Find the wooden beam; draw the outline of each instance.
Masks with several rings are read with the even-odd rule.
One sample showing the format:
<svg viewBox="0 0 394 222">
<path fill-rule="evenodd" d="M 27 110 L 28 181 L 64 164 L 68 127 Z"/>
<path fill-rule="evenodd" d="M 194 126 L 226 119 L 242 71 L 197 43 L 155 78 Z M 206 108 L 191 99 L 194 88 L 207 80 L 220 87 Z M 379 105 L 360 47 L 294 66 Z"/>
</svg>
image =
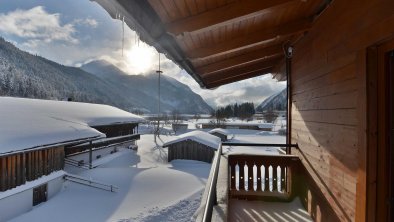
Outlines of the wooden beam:
<svg viewBox="0 0 394 222">
<path fill-rule="evenodd" d="M 209 82 L 207 82 L 207 88 L 209 89 L 219 87 L 219 86 L 235 82 L 262 75 L 266 74 L 271 73 L 271 68 L 266 68 L 268 69 L 264 69 L 246 73 L 244 73 L 234 76 L 222 78 L 220 80 Z"/>
<path fill-rule="evenodd" d="M 256 50 L 242 55 L 236 56 L 214 63 L 205 66 L 197 67 L 196 69 L 197 73 L 204 74 L 206 74 L 219 71 L 250 62 L 263 59 L 268 59 L 273 56 L 278 56 L 282 54 L 283 54 L 282 47 L 281 45 L 275 45 L 265 48 Z"/>
<path fill-rule="evenodd" d="M 178 35 L 184 32 L 192 32 L 196 31 L 217 25 L 222 24 L 230 20 L 233 21 L 245 19 L 245 17 L 249 17 L 268 12 L 270 8 L 289 2 L 294 0 L 271 0 L 267 1 L 255 0 L 248 0 L 244 1 L 237 1 L 215 9 L 207 11 L 197 15 L 184 18 L 184 19 L 175 21 L 168 24 L 166 26 L 167 31 L 175 35 Z M 152 4 L 152 1 L 149 2 Z"/>
<path fill-rule="evenodd" d="M 214 81 L 220 78 L 231 76 L 235 76 L 243 73 L 247 73 L 255 71 L 264 69 L 271 68 L 275 65 L 278 60 L 274 59 L 275 60 L 270 60 L 262 62 L 260 61 L 254 63 L 248 64 L 248 66 L 237 67 L 232 69 L 225 70 L 220 72 L 216 72 L 207 74 L 201 76 L 204 80 L 205 81 L 209 82 Z"/>
<path fill-rule="evenodd" d="M 194 49 L 186 53 L 189 58 L 202 58 L 210 56 L 228 51 L 237 49 L 248 46 L 254 44 L 269 40 L 274 39 L 280 36 L 285 36 L 295 34 L 306 31 L 311 28 L 312 24 L 309 19 L 302 19 L 268 29 L 263 29 L 234 38 L 230 40 L 219 43 L 213 43 L 201 48 Z"/>
</svg>

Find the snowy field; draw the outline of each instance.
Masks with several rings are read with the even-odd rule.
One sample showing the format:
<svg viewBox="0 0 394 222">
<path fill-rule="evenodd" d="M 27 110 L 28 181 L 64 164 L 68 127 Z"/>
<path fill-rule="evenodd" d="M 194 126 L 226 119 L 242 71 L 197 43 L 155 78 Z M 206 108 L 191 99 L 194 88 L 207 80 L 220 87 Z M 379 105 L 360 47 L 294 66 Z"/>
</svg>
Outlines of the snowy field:
<svg viewBox="0 0 394 222">
<path fill-rule="evenodd" d="M 14 222 L 32 222 L 55 221 L 59 222 L 80 221 L 112 221 L 116 222 L 141 221 L 166 221 L 173 222 L 191 221 L 194 213 L 200 205 L 201 196 L 207 180 L 211 165 L 203 162 L 186 160 L 177 160 L 167 163 L 167 150 L 155 144 L 153 134 L 144 134 L 138 142 L 138 151 L 131 150 L 124 147 L 119 147 L 118 152 L 101 158 L 92 163 L 98 167 L 90 170 L 82 169 L 66 165 L 65 171 L 92 180 L 119 187 L 118 192 L 111 192 L 68 181 L 66 181 L 61 192 L 51 199 L 33 208 L 33 210 L 12 220 Z M 230 129 L 232 141 L 236 142 L 267 143 L 285 143 L 285 137 L 273 132 L 265 132 L 249 130 Z M 238 147 L 224 148 L 222 152 L 247 152 L 278 153 L 275 148 Z M 157 142 L 160 145 L 174 138 L 175 134 L 161 136 Z"/>
<path fill-rule="evenodd" d="M 59 222 L 82 221 L 189 221 L 200 203 L 201 194 L 205 186 L 211 165 L 203 162 L 183 160 L 177 160 L 167 163 L 167 149 L 157 148 L 153 141 L 153 135 L 142 135 L 138 143 L 139 147 L 138 151 L 121 148 L 119 152 L 99 159 L 102 163 L 104 158 L 108 158 L 109 161 L 91 170 L 80 170 L 72 169 L 74 173 L 90 179 L 119 187 L 118 192 L 110 192 L 67 181 L 63 190 L 53 198 L 44 203 L 37 206 L 31 211 L 12 220 L 20 222 L 30 222 L 55 221 Z M 171 136 L 161 136 L 163 142 L 171 138 Z M 67 165 L 65 171 L 71 170 Z M 116 158 L 110 157 L 116 154 Z"/>
</svg>

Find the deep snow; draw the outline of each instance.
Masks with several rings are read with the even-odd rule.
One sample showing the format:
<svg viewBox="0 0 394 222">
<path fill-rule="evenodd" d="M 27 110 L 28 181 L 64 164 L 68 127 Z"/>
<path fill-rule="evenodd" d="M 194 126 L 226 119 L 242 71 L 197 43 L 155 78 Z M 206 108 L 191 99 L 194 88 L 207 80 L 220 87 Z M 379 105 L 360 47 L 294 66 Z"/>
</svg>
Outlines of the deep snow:
<svg viewBox="0 0 394 222">
<path fill-rule="evenodd" d="M 94 126 L 121 123 L 133 123 L 142 122 L 145 120 L 138 116 L 108 105 L 95 104 L 72 102 L 19 98 L 5 97 L 0 97 L 0 120 L 1 124 L 0 131 L 0 154 L 51 144 L 63 143 L 69 141 L 95 137 L 104 137 L 106 136 L 89 126 Z"/>
<path fill-rule="evenodd" d="M 203 162 L 186 160 L 177 160 L 167 163 L 167 149 L 155 144 L 152 134 L 141 135 L 141 140 L 137 142 L 139 147 L 137 152 L 120 146 L 118 152 L 99 159 L 93 162 L 96 168 L 88 170 L 67 166 L 64 170 L 92 180 L 119 187 L 118 192 L 114 193 L 66 181 L 62 191 L 51 199 L 37 206 L 31 211 L 12 220 L 14 222 L 22 222 L 26 221 L 33 222 L 57 221 L 61 222 L 78 221 L 110 221 L 125 222 L 134 221 L 151 222 L 155 221 L 182 222 L 191 221 L 193 215 L 200 204 L 200 199 L 207 180 L 211 165 Z M 263 132 L 254 130 L 234 130 L 229 130 L 231 134 L 236 134 L 232 141 L 249 142 L 283 143 L 284 137 L 272 132 Z M 256 148 L 228 147 L 222 150 L 226 153 L 238 151 L 243 152 L 277 153 L 276 148 Z M 170 135 L 161 135 L 158 139 L 159 145 L 177 137 Z"/>
</svg>

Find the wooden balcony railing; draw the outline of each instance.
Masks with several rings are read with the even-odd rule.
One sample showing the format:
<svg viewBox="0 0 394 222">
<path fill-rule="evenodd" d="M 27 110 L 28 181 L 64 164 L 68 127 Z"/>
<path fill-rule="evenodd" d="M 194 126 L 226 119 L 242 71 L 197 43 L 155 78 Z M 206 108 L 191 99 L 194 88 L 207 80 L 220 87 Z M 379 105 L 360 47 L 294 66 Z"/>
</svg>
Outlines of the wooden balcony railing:
<svg viewBox="0 0 394 222">
<path fill-rule="evenodd" d="M 298 157 L 290 155 L 267 156 L 255 155 L 233 155 L 229 154 L 228 158 L 230 185 L 230 197 L 248 199 L 252 198 L 265 199 L 288 199 L 292 197 L 291 189 L 292 185 L 291 178 L 291 173 L 296 168 Z M 223 143 L 217 151 L 213 161 L 211 170 L 206 189 L 202 198 L 201 208 L 204 210 L 200 213 L 198 213 L 196 221 L 210 222 L 214 207 L 217 203 L 217 185 L 219 170 L 220 160 L 222 156 L 222 146 L 245 146 L 268 147 L 285 147 L 287 154 L 291 153 L 291 147 L 297 147 L 297 145 L 291 144 L 265 144 L 243 143 Z M 238 166 L 238 174 L 236 170 L 237 164 Z M 246 165 L 248 167 L 245 174 Z M 264 170 L 267 169 L 268 173 Z M 239 169 L 245 169 L 243 171 Z M 278 169 L 276 171 L 272 169 Z"/>
<path fill-rule="evenodd" d="M 292 185 L 291 180 L 291 173 L 297 165 L 299 159 L 297 156 L 289 155 L 229 155 L 228 161 L 229 167 L 229 184 L 230 188 L 229 190 L 230 198 L 255 199 L 288 200 L 291 196 L 291 189 Z"/>
</svg>

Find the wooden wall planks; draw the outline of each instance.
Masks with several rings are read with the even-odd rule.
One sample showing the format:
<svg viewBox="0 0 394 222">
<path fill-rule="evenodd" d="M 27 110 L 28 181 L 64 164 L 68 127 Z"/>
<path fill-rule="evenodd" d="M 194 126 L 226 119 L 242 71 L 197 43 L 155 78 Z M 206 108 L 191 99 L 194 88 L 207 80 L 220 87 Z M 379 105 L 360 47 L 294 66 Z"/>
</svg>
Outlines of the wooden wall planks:
<svg viewBox="0 0 394 222">
<path fill-rule="evenodd" d="M 42 176 L 47 175 L 55 171 L 63 169 L 64 165 L 64 147 L 54 147 L 52 148 L 32 151 L 23 153 L 19 153 L 12 155 L 4 156 L 0 157 L 0 191 L 4 191 L 15 187 L 23 184 L 27 181 L 32 181 Z"/>
<path fill-rule="evenodd" d="M 362 1 L 351 0 L 347 1 L 333 1 L 331 5 L 317 21 L 308 34 L 299 42 L 295 46 L 292 68 L 292 95 L 293 99 L 292 120 L 292 143 L 298 143 L 302 151 L 315 170 L 308 168 L 309 173 L 319 175 L 313 177 L 339 218 L 343 220 L 358 221 L 365 220 L 366 205 L 365 194 L 366 179 L 365 175 L 366 169 L 365 158 L 367 147 L 367 142 L 365 138 L 366 120 L 366 58 L 366 51 L 369 46 L 374 45 L 394 34 L 394 1 L 385 0 L 369 1 Z M 305 197 L 306 205 L 311 204 L 313 197 L 313 192 Z M 304 166 L 309 164 L 303 159 Z M 318 212 L 311 212 L 315 216 Z"/>
</svg>

